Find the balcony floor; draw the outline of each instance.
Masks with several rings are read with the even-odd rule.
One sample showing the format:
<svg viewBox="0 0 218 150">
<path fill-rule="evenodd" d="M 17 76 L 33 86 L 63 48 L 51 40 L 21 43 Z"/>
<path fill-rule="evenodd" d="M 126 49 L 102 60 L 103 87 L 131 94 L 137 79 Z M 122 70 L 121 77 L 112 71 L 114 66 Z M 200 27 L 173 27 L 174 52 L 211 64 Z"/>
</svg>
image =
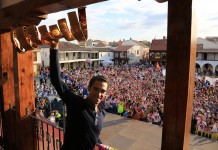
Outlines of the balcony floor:
<svg viewBox="0 0 218 150">
<path fill-rule="evenodd" d="M 104 144 L 111 146 L 118 149 L 119 150 L 161 150 L 162 127 L 143 122 L 112 114 L 109 113 L 108 112 L 104 121 L 104 126 L 101 135 L 101 140 L 102 140 Z M 190 139 L 190 141 L 189 150 L 217 150 L 218 145 L 218 141 L 213 141 L 209 139 L 194 135 L 191 134 Z"/>
</svg>

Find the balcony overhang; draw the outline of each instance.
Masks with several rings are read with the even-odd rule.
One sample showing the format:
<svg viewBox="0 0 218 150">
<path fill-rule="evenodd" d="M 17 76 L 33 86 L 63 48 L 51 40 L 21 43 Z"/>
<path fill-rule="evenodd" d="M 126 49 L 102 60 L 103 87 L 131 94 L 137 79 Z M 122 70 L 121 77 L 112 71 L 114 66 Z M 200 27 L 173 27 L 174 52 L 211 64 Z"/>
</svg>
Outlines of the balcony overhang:
<svg viewBox="0 0 218 150">
<path fill-rule="evenodd" d="M 9 0 L 11 1 L 6 0 L 2 0 L 0 3 L 0 33 L 4 32 L 5 31 L 9 31 L 13 28 L 20 26 L 38 25 L 41 21 L 47 18 L 47 14 L 66 10 L 76 8 L 100 2 L 106 1 L 108 0 L 27 0 Z"/>
</svg>

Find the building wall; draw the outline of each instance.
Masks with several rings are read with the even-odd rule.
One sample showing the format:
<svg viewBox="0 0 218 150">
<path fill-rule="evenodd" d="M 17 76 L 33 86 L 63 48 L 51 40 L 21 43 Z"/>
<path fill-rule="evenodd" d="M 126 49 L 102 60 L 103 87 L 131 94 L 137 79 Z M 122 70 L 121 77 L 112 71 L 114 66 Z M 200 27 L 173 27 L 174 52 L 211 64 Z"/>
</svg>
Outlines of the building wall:
<svg viewBox="0 0 218 150">
<path fill-rule="evenodd" d="M 40 52 L 41 56 L 41 59 L 42 67 L 46 67 L 49 66 L 49 58 L 50 52 L 49 48 L 41 48 Z"/>
<path fill-rule="evenodd" d="M 34 74 L 37 75 L 40 73 L 41 61 L 41 56 L 40 49 L 37 49 L 33 50 L 34 59 L 33 64 Z"/>
<path fill-rule="evenodd" d="M 207 56 L 207 60 L 214 60 L 214 53 L 208 53 Z"/>
<path fill-rule="evenodd" d="M 203 54 L 201 53 L 197 53 L 196 58 L 196 60 L 201 60 L 203 58 Z"/>
<path fill-rule="evenodd" d="M 113 52 L 99 52 L 99 58 L 100 62 L 102 60 L 111 60 L 115 57 L 114 56 Z"/>
<path fill-rule="evenodd" d="M 200 65 L 200 69 L 201 67 L 202 69 L 205 64 L 209 64 L 213 66 L 213 70 L 211 71 L 215 72 L 215 69 L 218 64 L 218 61 L 209 61 L 201 60 L 197 60 L 196 63 Z"/>
<path fill-rule="evenodd" d="M 141 62 L 140 61 L 142 58 L 143 52 L 143 48 L 140 46 L 134 46 L 129 49 L 131 50 L 128 50 L 128 53 L 130 57 L 128 58 L 130 58 L 129 62 L 130 64 L 135 63 Z"/>
<path fill-rule="evenodd" d="M 218 61 L 218 53 L 216 53 L 215 56 L 215 60 Z"/>
</svg>

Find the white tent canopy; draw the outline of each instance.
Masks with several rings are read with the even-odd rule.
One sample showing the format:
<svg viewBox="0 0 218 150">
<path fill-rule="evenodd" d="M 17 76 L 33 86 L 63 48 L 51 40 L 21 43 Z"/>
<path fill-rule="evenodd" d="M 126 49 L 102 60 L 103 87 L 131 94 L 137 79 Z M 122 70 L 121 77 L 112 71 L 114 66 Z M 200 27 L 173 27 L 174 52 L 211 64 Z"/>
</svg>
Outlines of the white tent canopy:
<svg viewBox="0 0 218 150">
<path fill-rule="evenodd" d="M 101 62 L 103 66 L 114 65 L 114 62 L 110 60 L 102 60 Z"/>
</svg>

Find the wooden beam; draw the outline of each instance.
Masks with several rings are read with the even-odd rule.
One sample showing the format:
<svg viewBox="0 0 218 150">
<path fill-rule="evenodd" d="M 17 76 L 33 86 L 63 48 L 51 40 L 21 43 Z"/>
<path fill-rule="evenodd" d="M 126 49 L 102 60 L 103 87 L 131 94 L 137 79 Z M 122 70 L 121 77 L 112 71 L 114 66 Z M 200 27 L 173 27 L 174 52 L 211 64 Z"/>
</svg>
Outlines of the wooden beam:
<svg viewBox="0 0 218 150">
<path fill-rule="evenodd" d="M 19 54 L 14 48 L 12 44 L 9 31 L 8 33 L 0 34 L 0 70 L 1 74 L 0 79 L 7 75 L 9 80 L 0 87 L 1 111 L 3 118 L 3 130 L 4 142 L 5 149 L 12 150 L 18 149 L 21 150 L 34 150 L 35 146 L 33 136 L 33 125 L 31 122 L 30 118 L 26 117 L 26 108 L 29 108 L 31 114 L 35 109 L 34 89 L 33 72 L 33 61 L 32 52 L 28 52 L 24 54 Z M 10 107 L 10 103 L 13 108 L 13 111 Z"/>
<path fill-rule="evenodd" d="M 15 104 L 18 116 L 22 118 L 26 116 L 26 109 L 28 108 L 30 114 L 32 114 L 35 110 L 35 104 L 34 85 L 34 78 L 33 59 L 33 51 L 28 51 L 24 53 L 18 53 L 15 49 L 14 52 L 14 64 L 15 84 L 16 84 L 15 91 Z"/>
<path fill-rule="evenodd" d="M 1 0 L 0 3 L 0 9 L 7 7 L 11 6 L 9 5 L 14 5 L 22 1 L 25 1 L 23 0 L 9 0 L 11 1 L 5 0 Z"/>
<path fill-rule="evenodd" d="M 4 109 L 6 112 L 9 108 L 10 103 L 16 104 L 15 103 L 14 86 L 14 76 L 13 67 L 14 69 L 13 62 L 13 47 L 12 43 L 10 39 L 10 33 L 0 34 L 0 68 L 1 76 L 0 78 L 3 78 L 3 76 L 7 76 L 8 80 L 5 84 L 2 85 L 2 86 L 4 93 L 2 99 L 3 97 L 4 103 Z"/>
<path fill-rule="evenodd" d="M 9 106 L 10 104 L 15 105 L 15 94 L 14 90 L 15 86 L 14 81 L 14 75 L 13 68 L 14 70 L 13 61 L 13 47 L 12 43 L 10 39 L 10 33 L 0 34 L 0 69 L 1 75 L 0 79 L 7 75 L 8 81 L 7 79 L 6 83 L 1 86 L 0 96 L 1 104 L 0 104 L 2 116 L 3 124 L 3 134 L 5 141 L 5 149 L 16 149 L 15 145 L 16 141 L 15 134 L 15 122 L 14 115 L 10 109 L 9 111 Z"/>
<path fill-rule="evenodd" d="M 27 52 L 23 54 L 18 53 L 14 48 L 10 36 L 10 32 L 6 33 L 0 35 L 0 63 L 1 79 L 6 73 L 8 76 L 8 80 L 3 86 L 0 92 L 1 99 L 4 105 L 1 109 L 3 113 L 3 130 L 5 149 L 12 150 L 18 149 L 21 150 L 34 150 L 36 145 L 34 143 L 33 130 L 34 124 L 32 123 L 30 118 L 26 116 L 26 109 L 29 109 L 30 114 L 35 111 L 34 83 L 33 62 L 33 52 L 31 51 Z M 10 103 L 12 104 L 13 110 L 8 108 Z"/>
<path fill-rule="evenodd" d="M 192 22 L 192 0 L 168 0 L 168 28 L 167 51 L 166 81 L 164 108 L 164 119 L 162 139 L 162 150 L 188 150 L 188 146 L 190 141 L 190 134 L 191 120 L 192 110 L 194 91 L 195 69 L 196 53 L 196 27 L 194 26 L 195 22 Z"/>
<path fill-rule="evenodd" d="M 26 1 L 19 1 L 12 5 L 9 1 L 7 5 L 7 3 L 3 6 L 0 6 L 0 17 L 1 21 L 0 26 L 0 31 L 3 30 L 14 28 L 23 25 L 38 25 L 43 18 L 40 18 L 39 16 L 57 12 L 74 8 L 76 8 L 87 5 L 99 2 L 106 1 L 106 0 L 55 0 L 30 0 Z M 7 7 L 4 6 L 6 5 Z"/>
</svg>

